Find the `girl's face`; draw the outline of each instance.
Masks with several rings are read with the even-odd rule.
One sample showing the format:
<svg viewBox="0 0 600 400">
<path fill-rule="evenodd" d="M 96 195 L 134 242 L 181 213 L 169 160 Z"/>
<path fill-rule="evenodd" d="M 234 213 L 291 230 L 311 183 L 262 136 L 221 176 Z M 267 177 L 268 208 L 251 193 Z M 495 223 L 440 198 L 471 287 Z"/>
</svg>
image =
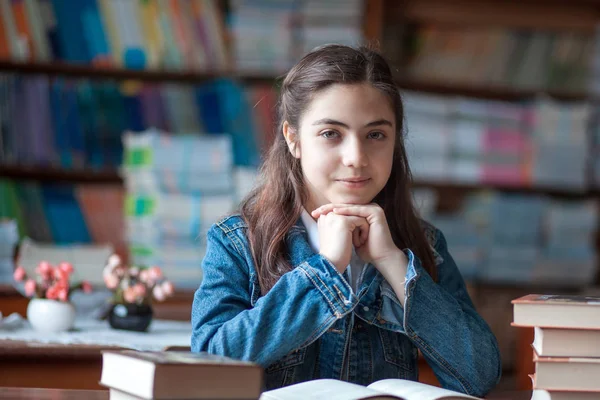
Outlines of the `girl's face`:
<svg viewBox="0 0 600 400">
<path fill-rule="evenodd" d="M 369 204 L 386 184 L 391 172 L 395 143 L 396 119 L 388 97 L 380 91 L 369 84 L 335 84 L 316 94 L 299 122 L 299 135 L 290 148 L 295 157 L 300 159 L 305 183 L 309 192 L 309 203 L 304 206 L 309 212 L 326 203 Z M 284 125 L 284 133 L 287 139 L 291 138 L 288 127 Z"/>
</svg>

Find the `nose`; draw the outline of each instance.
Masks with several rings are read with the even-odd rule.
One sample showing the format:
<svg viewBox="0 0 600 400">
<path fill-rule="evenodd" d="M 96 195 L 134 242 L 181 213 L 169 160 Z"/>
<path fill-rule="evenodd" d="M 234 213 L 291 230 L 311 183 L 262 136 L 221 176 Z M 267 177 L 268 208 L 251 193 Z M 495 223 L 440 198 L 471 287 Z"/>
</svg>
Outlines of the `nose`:
<svg viewBox="0 0 600 400">
<path fill-rule="evenodd" d="M 364 167 L 368 165 L 368 155 L 365 148 L 363 143 L 359 140 L 354 139 L 346 141 L 343 151 L 343 162 L 344 166 L 358 168 Z"/>
</svg>

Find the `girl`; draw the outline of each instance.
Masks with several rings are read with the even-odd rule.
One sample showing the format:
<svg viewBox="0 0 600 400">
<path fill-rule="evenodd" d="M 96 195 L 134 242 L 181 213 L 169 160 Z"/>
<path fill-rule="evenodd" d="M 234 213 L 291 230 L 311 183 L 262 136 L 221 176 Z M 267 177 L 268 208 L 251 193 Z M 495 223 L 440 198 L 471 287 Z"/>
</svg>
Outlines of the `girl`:
<svg viewBox="0 0 600 400">
<path fill-rule="evenodd" d="M 241 215 L 228 216 L 208 231 L 207 253 L 203 261 L 203 281 L 195 295 L 192 313 L 192 349 L 253 361 L 265 367 L 266 390 L 317 378 L 335 378 L 365 385 L 384 378 L 418 379 L 417 358 L 419 348 L 443 387 L 481 397 L 497 384 L 502 371 L 496 339 L 483 319 L 476 312 L 441 232 L 417 217 L 410 193 L 411 177 L 403 141 L 403 106 L 387 62 L 378 54 L 368 49 L 329 45 L 310 52 L 291 69 L 282 84 L 279 107 L 279 131 L 262 168 L 262 182 L 241 204 Z"/>
</svg>

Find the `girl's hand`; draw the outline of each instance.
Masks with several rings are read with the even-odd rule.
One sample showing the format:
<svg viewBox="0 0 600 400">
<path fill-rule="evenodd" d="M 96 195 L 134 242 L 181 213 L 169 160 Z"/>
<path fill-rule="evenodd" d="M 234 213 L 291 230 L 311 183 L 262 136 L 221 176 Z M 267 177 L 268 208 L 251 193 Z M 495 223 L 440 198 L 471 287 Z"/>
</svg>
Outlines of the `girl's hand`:
<svg viewBox="0 0 600 400">
<path fill-rule="evenodd" d="M 387 272 L 388 266 L 391 268 L 399 262 L 406 260 L 404 253 L 396 247 L 391 235 L 383 209 L 377 204 L 358 205 L 348 204 L 327 204 L 316 209 L 311 213 L 313 217 L 321 219 L 330 215 L 360 218 L 365 219 L 369 226 L 367 240 L 360 240 L 358 246 L 355 245 L 358 256 L 364 261 L 371 263 L 382 272 Z"/>
<path fill-rule="evenodd" d="M 369 232 L 369 225 L 364 217 L 350 216 L 332 213 L 318 215 L 318 227 L 320 247 L 320 254 L 329 260 L 341 274 L 345 271 L 351 259 L 353 243 L 357 247 L 366 242 Z"/>
</svg>

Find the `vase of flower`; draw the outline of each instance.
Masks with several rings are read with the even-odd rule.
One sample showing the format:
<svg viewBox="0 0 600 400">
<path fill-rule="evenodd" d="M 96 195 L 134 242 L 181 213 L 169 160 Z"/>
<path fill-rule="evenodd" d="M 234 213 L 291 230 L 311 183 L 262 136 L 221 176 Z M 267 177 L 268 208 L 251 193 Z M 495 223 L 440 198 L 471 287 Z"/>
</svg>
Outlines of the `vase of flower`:
<svg viewBox="0 0 600 400">
<path fill-rule="evenodd" d="M 29 303 L 27 309 L 27 318 L 33 328 L 38 331 L 48 333 L 52 333 L 66 331 L 72 328 L 74 323 L 76 314 L 75 309 L 72 303 L 42 298 L 32 298 Z"/>
<path fill-rule="evenodd" d="M 81 290 L 87 293 L 92 292 L 92 287 L 88 282 L 84 281 L 76 285 L 71 285 L 70 280 L 75 268 L 69 262 L 63 262 L 55 267 L 46 261 L 41 261 L 35 270 L 35 277 L 30 277 L 23 266 L 16 267 L 12 278 L 18 283 L 23 283 L 25 295 L 31 298 L 27 310 L 27 317 L 32 327 L 36 330 L 47 333 L 64 331 L 73 328 L 76 314 L 75 308 L 69 299 L 74 290 Z"/>
<path fill-rule="evenodd" d="M 112 328 L 126 330 L 142 332 L 147 331 L 152 321 L 153 314 L 151 306 L 147 304 L 135 304 L 128 303 L 124 304 L 114 304 L 112 307 L 108 316 L 109 323 Z"/>
<path fill-rule="evenodd" d="M 162 301 L 173 294 L 174 290 L 173 284 L 167 280 L 158 266 L 147 267 L 143 266 L 126 266 L 117 255 L 111 255 L 103 271 L 103 276 L 106 287 L 113 292 L 108 320 L 111 328 L 143 332 L 149 329 L 153 316 L 152 301 Z"/>
</svg>

